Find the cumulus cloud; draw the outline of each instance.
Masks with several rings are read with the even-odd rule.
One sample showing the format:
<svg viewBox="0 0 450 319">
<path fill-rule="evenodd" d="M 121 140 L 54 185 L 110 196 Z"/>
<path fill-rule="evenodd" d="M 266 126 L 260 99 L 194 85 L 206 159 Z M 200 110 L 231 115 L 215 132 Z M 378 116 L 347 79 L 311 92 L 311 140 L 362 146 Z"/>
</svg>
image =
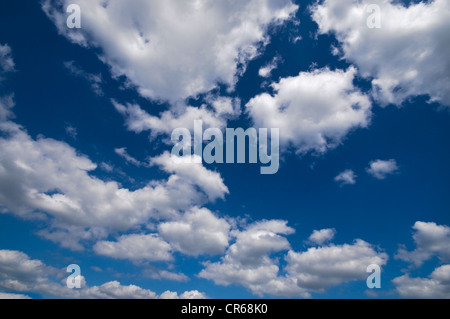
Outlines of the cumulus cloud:
<svg viewBox="0 0 450 319">
<path fill-rule="evenodd" d="M 207 297 L 204 294 L 195 290 L 193 291 L 186 291 L 179 296 L 176 292 L 167 291 L 160 295 L 150 290 L 133 285 L 124 286 L 117 281 L 108 282 L 99 286 L 88 286 L 83 278 L 82 289 L 68 289 L 59 279 L 58 275 L 67 276 L 67 273 L 48 266 L 39 260 L 34 260 L 24 253 L 19 251 L 0 250 L 0 288 L 7 291 L 26 293 L 36 293 L 57 298 L 92 299 L 164 299 L 170 296 L 181 299 L 203 299 Z M 7 292 L 5 293 L 1 292 L 0 298 L 15 296 Z"/>
<path fill-rule="evenodd" d="M 205 208 L 202 209 L 194 208 L 188 212 L 179 220 L 171 222 L 161 223 L 158 227 L 160 235 L 171 244 L 174 249 L 188 255 L 196 256 L 204 254 L 215 255 L 223 253 L 228 246 L 228 241 L 230 226 L 226 220 L 216 217 L 212 212 Z"/>
<path fill-rule="evenodd" d="M 334 179 L 336 182 L 340 183 L 341 186 L 346 185 L 351 185 L 356 184 L 356 180 L 357 176 L 353 170 L 345 170 L 345 171 L 336 176 Z"/>
<path fill-rule="evenodd" d="M 105 182 L 89 174 L 98 167 L 92 161 L 65 143 L 42 137 L 33 139 L 19 126 L 12 122 L 2 121 L 0 127 L 4 134 L 0 139 L 0 147 L 3 151 L 0 160 L 0 212 L 12 213 L 20 217 L 31 219 L 37 218 L 46 220 L 49 227 L 39 232 L 44 237 L 57 242 L 68 248 L 81 250 L 83 246 L 80 242 L 90 242 L 104 239 L 110 234 L 128 230 L 147 223 L 151 220 L 173 220 L 181 212 L 205 203 L 210 199 L 223 198 L 228 191 L 219 174 L 208 170 L 202 166 L 180 167 L 170 163 L 165 156 L 156 161 L 171 175 L 167 180 L 150 181 L 147 186 L 132 191 L 122 187 L 115 181 Z"/>
<path fill-rule="evenodd" d="M 188 163 L 174 159 L 169 152 L 166 152 L 158 157 L 151 159 L 151 164 L 160 166 L 161 169 L 169 173 L 174 173 L 184 179 L 192 182 L 193 184 L 198 186 L 208 197 L 211 202 L 219 198 L 223 199 L 225 195 L 229 193 L 228 189 L 219 173 L 211 171 L 205 168 L 202 163 L 198 163 L 194 160 Z"/>
<path fill-rule="evenodd" d="M 429 223 L 417 221 L 413 227 L 414 231 L 413 239 L 415 243 L 416 247 L 413 251 L 407 251 L 404 247 L 400 248 L 396 257 L 397 258 L 412 263 L 416 266 L 421 266 L 423 262 L 437 255 L 442 261 L 450 261 L 450 227 L 443 225 L 439 225 L 431 222 Z"/>
<path fill-rule="evenodd" d="M 444 265 L 435 269 L 429 277 L 430 278 L 411 278 L 408 274 L 394 279 L 393 282 L 396 286 L 396 290 L 401 297 L 409 299 L 450 299 L 450 265 Z"/>
<path fill-rule="evenodd" d="M 262 296 L 266 294 L 278 296 L 301 297 L 307 298 L 311 296 L 307 292 L 296 285 L 296 281 L 289 278 L 278 276 L 279 271 L 279 267 L 276 260 L 270 257 L 271 254 L 289 249 L 290 245 L 288 241 L 283 235 L 288 235 L 294 232 L 293 228 L 288 227 L 286 221 L 276 220 L 269 221 L 257 222 L 248 226 L 245 230 L 235 233 L 236 239 L 234 244 L 229 247 L 225 255 L 219 262 L 213 263 L 207 262 L 204 269 L 200 272 L 199 277 L 212 280 L 217 284 L 222 285 L 226 285 L 234 284 L 241 285 L 247 288 L 257 295 Z"/>
<path fill-rule="evenodd" d="M 299 153 L 311 151 L 322 153 L 338 145 L 351 130 L 360 127 L 366 127 L 369 123 L 371 115 L 371 104 L 369 98 L 358 90 L 353 84 L 356 72 L 356 68 L 350 68 L 346 71 L 339 70 L 333 71 L 326 68 L 309 72 L 301 72 L 298 76 L 285 78 L 271 85 L 276 93 L 272 95 L 264 93 L 253 98 L 246 105 L 249 114 L 258 127 L 280 128 L 280 142 L 286 146 L 293 145 Z"/>
<path fill-rule="evenodd" d="M 329 229 L 315 230 L 311 235 L 308 240 L 312 243 L 316 244 L 321 245 L 326 242 L 331 241 L 334 237 L 336 233 L 336 229 Z"/>
<path fill-rule="evenodd" d="M 299 7 L 288 0 L 248 0 L 230 3 L 226 0 L 203 1 L 191 0 L 170 0 L 161 2 L 153 1 L 135 0 L 125 3 L 119 0 L 44 0 L 42 6 L 43 10 L 55 24 L 60 32 L 73 42 L 85 46 L 97 47 L 101 49 L 101 60 L 110 66 L 114 76 L 124 75 L 137 86 L 141 94 L 150 98 L 174 101 L 211 90 L 220 82 L 233 88 L 237 77 L 245 68 L 248 61 L 257 55 L 261 46 L 268 41 L 266 31 L 269 25 L 282 23 L 291 18 Z M 71 3 L 79 4 L 83 11 L 82 29 L 69 30 L 65 24 L 66 17 L 64 9 Z"/>
<path fill-rule="evenodd" d="M 120 236 L 116 242 L 104 241 L 100 241 L 95 244 L 93 248 L 96 253 L 103 256 L 106 256 L 117 259 L 125 259 L 139 261 L 141 260 L 146 261 L 171 261 L 173 258 L 171 254 L 171 249 L 170 245 L 155 234 L 143 235 L 134 234 L 130 235 Z"/>
<path fill-rule="evenodd" d="M 212 103 L 216 111 L 209 109 L 205 106 L 198 107 L 184 106 L 165 111 L 157 116 L 152 116 L 136 104 L 132 104 L 128 103 L 124 105 L 113 100 L 112 102 L 116 109 L 125 119 L 127 129 L 136 133 L 141 133 L 145 131 L 151 131 L 151 136 L 154 137 L 160 135 L 171 135 L 174 129 L 179 128 L 186 128 L 192 131 L 194 127 L 194 120 L 202 121 L 205 128 L 213 127 L 214 128 L 225 128 L 227 115 L 234 111 L 226 110 L 233 105 L 229 105 L 231 102 L 223 98 L 219 98 Z"/>
<path fill-rule="evenodd" d="M 297 279 L 297 284 L 302 288 L 313 291 L 322 292 L 326 289 L 346 282 L 358 280 L 363 280 L 367 278 L 367 267 L 372 264 L 376 264 L 382 266 L 387 263 L 388 257 L 386 253 L 376 251 L 372 245 L 362 240 L 357 239 L 353 244 L 336 245 L 332 244 L 328 246 L 319 248 L 313 247 L 304 252 L 298 253 L 290 250 L 286 258 L 288 265 L 285 267 L 289 275 Z"/>
<path fill-rule="evenodd" d="M 436 101 L 448 106 L 450 105 L 450 59 L 448 53 L 450 49 L 450 35 L 447 31 L 450 27 L 450 3 L 446 0 L 423 1 L 406 6 L 392 0 L 326 0 L 311 7 L 313 19 L 319 24 L 319 34 L 334 33 L 341 44 L 343 53 L 343 58 L 357 65 L 363 76 L 373 79 L 372 83 L 374 96 L 382 105 L 393 103 L 399 105 L 407 98 L 422 95 L 429 95 L 432 101 Z M 367 21 L 373 12 L 367 11 L 369 3 L 379 5 L 381 16 L 381 28 L 368 28 Z"/>
<path fill-rule="evenodd" d="M 374 177 L 380 180 L 387 178 L 387 176 L 391 175 L 398 171 L 398 166 L 396 160 L 393 159 L 385 161 L 386 160 L 377 160 L 370 162 L 369 167 L 367 170 L 368 173 Z"/>
</svg>

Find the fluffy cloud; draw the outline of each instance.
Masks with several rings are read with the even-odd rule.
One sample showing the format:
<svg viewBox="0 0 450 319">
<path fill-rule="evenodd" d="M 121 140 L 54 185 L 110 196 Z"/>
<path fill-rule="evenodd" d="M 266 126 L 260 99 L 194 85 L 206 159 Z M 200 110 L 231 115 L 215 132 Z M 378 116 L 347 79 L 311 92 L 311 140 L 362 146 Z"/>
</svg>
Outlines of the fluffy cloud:
<svg viewBox="0 0 450 319">
<path fill-rule="evenodd" d="M 450 265 L 443 265 L 434 270 L 428 278 L 411 278 L 408 274 L 394 279 L 393 282 L 396 286 L 397 291 L 401 297 L 411 299 L 450 299 Z"/>
<path fill-rule="evenodd" d="M 334 245 L 334 244 L 324 247 L 313 247 L 304 252 L 298 253 L 291 250 L 286 258 L 288 263 L 286 270 L 290 276 L 296 278 L 299 286 L 305 289 L 322 292 L 326 289 L 340 284 L 346 282 L 357 280 L 363 280 L 367 278 L 367 267 L 372 264 L 376 264 L 382 266 L 386 264 L 388 259 L 388 254 L 381 252 L 377 252 L 372 245 L 362 240 L 355 240 L 354 244 Z"/>
<path fill-rule="evenodd" d="M 170 245 L 155 234 L 141 235 L 134 234 L 119 237 L 117 241 L 118 242 L 102 241 L 97 242 L 93 248 L 97 254 L 114 258 L 119 259 L 154 261 L 172 261 L 171 249 Z"/>
<path fill-rule="evenodd" d="M 331 241 L 334 237 L 336 233 L 336 229 L 324 229 L 320 230 L 315 230 L 311 235 L 308 240 L 312 243 L 316 244 L 321 245 L 326 242 Z"/>
<path fill-rule="evenodd" d="M 173 159 L 170 153 L 166 152 L 164 154 L 151 160 L 151 164 L 160 166 L 165 171 L 169 173 L 174 173 L 184 179 L 192 182 L 193 184 L 198 186 L 208 197 L 211 202 L 219 198 L 223 199 L 225 195 L 229 193 L 229 191 L 219 173 L 208 170 L 200 163 L 186 163 L 179 161 Z"/>
<path fill-rule="evenodd" d="M 254 223 L 241 231 L 234 231 L 236 238 L 235 243 L 229 247 L 224 257 L 218 262 L 213 263 L 207 262 L 204 269 L 200 272 L 199 277 L 209 279 L 220 285 L 227 285 L 234 284 L 241 285 L 249 289 L 258 296 L 268 295 L 282 297 L 294 297 L 311 298 L 311 292 L 322 292 L 326 289 L 350 281 L 367 279 L 367 267 L 372 264 L 385 265 L 388 259 L 387 253 L 376 251 L 373 246 L 362 240 L 357 240 L 352 244 L 336 245 L 332 244 L 322 247 L 313 247 L 304 252 L 296 252 L 290 249 L 289 241 L 282 235 L 290 235 L 295 231 L 283 221 L 274 220 Z M 271 257 L 272 253 L 288 251 L 285 257 L 286 265 L 284 269 L 280 269 L 278 259 Z M 319 241 L 332 238 L 331 234 L 335 230 L 312 233 L 315 239 Z"/>
<path fill-rule="evenodd" d="M 412 251 L 408 251 L 404 248 L 400 248 L 396 257 L 397 258 L 412 263 L 417 266 L 421 266 L 423 262 L 437 255 L 442 261 L 450 261 L 450 227 L 443 225 L 437 225 L 436 223 L 416 222 L 413 228 L 415 231 L 413 237 L 416 247 L 416 249 Z"/>
<path fill-rule="evenodd" d="M 195 290 L 182 293 L 179 297 L 177 292 L 168 291 L 158 296 L 155 292 L 133 285 L 123 286 L 117 281 L 108 282 L 100 286 L 87 286 L 83 277 L 82 289 L 70 289 L 63 285 L 58 279 L 67 275 L 67 273 L 45 265 L 42 261 L 30 259 L 24 252 L 5 250 L 0 250 L 0 288 L 9 291 L 28 293 L 37 293 L 45 296 L 49 296 L 58 298 L 107 299 L 165 299 L 169 297 L 184 299 L 202 299 L 207 296 Z M 17 296 L 26 298 L 28 296 L 0 292 L 0 298 L 7 297 Z"/>
<path fill-rule="evenodd" d="M 334 179 L 334 180 L 342 185 L 351 185 L 356 184 L 356 179 L 357 177 L 354 171 L 352 170 L 345 170 L 345 171 L 341 173 L 337 176 Z"/>
<path fill-rule="evenodd" d="M 288 0 L 246 0 L 232 3 L 226 0 L 170 0 L 161 2 L 153 1 L 135 0 L 126 2 L 115 0 L 45 0 L 42 5 L 43 9 L 56 25 L 60 33 L 79 45 L 97 47 L 101 49 L 101 59 L 111 67 L 113 75 L 118 76 L 124 75 L 139 88 L 140 93 L 151 98 L 175 101 L 213 89 L 219 81 L 233 87 L 236 81 L 236 76 L 244 69 L 247 62 L 258 54 L 259 46 L 267 42 L 266 29 L 272 23 L 280 24 L 289 19 L 299 7 Z M 82 9 L 82 29 L 70 30 L 65 25 L 66 19 L 65 8 L 72 3 L 79 4 Z"/>
<path fill-rule="evenodd" d="M 153 116 L 149 114 L 136 104 L 128 104 L 124 105 L 112 100 L 112 102 L 118 112 L 125 117 L 127 129 L 136 133 L 141 133 L 145 131 L 151 131 L 151 135 L 154 137 L 162 134 L 169 135 L 177 128 L 186 128 L 193 131 L 195 120 L 202 120 L 204 127 L 225 128 L 225 118 L 223 115 L 229 113 L 222 108 L 229 106 L 222 99 L 218 99 L 213 104 L 218 111 L 207 109 L 205 105 L 199 108 L 193 107 L 180 107 L 163 112 L 158 116 Z"/>
<path fill-rule="evenodd" d="M 271 85 L 275 91 L 274 95 L 264 93 L 251 99 L 246 106 L 249 113 L 258 127 L 280 128 L 280 140 L 282 144 L 292 145 L 301 153 L 310 151 L 323 152 L 339 144 L 350 130 L 360 127 L 366 127 L 369 123 L 371 115 L 371 104 L 368 97 L 361 92 L 352 84 L 357 70 L 350 67 L 347 71 L 323 69 L 310 72 L 302 72 L 296 77 L 283 78 L 278 82 Z"/>
<path fill-rule="evenodd" d="M 393 159 L 385 161 L 386 160 L 377 160 L 370 162 L 369 167 L 367 170 L 368 173 L 374 177 L 381 180 L 385 179 L 387 176 L 392 174 L 398 171 L 398 166 L 396 160 Z"/>
<path fill-rule="evenodd" d="M 207 209 L 202 209 L 194 208 L 190 211 L 185 213 L 182 219 L 172 222 L 161 223 L 158 227 L 160 235 L 171 244 L 173 248 L 187 255 L 197 256 L 203 254 L 215 255 L 223 253 L 228 246 L 228 241 L 230 226 L 224 219 L 219 219 Z"/>
<path fill-rule="evenodd" d="M 206 263 L 205 268 L 200 272 L 199 277 L 213 280 L 216 284 L 225 285 L 235 284 L 242 285 L 250 290 L 254 293 L 261 296 L 265 294 L 284 296 L 294 296 L 309 297 L 309 294 L 297 286 L 295 281 L 286 278 L 278 277 L 279 269 L 276 260 L 270 258 L 270 254 L 290 249 L 290 245 L 286 238 L 280 235 L 286 235 L 291 234 L 295 231 L 288 226 L 285 221 L 274 220 L 255 223 L 249 226 L 244 230 L 236 233 L 236 240 L 234 244 L 230 246 L 225 255 L 220 262 L 212 263 Z"/>
<path fill-rule="evenodd" d="M 326 0 L 312 7 L 312 16 L 319 26 L 319 34 L 334 33 L 341 44 L 344 58 L 351 62 L 356 64 L 364 76 L 373 78 L 372 82 L 374 95 L 380 103 L 385 104 L 393 103 L 399 105 L 408 97 L 426 94 L 430 96 L 432 101 L 436 101 L 446 105 L 450 105 L 450 93 L 448 89 L 450 85 L 450 59 L 448 53 L 450 49 L 449 19 L 450 5 L 449 1 L 445 0 L 424 1 L 406 6 L 392 0 Z M 381 10 L 381 28 L 368 28 L 367 21 L 372 13 L 367 11 L 367 4 L 378 4 Z"/>
</svg>

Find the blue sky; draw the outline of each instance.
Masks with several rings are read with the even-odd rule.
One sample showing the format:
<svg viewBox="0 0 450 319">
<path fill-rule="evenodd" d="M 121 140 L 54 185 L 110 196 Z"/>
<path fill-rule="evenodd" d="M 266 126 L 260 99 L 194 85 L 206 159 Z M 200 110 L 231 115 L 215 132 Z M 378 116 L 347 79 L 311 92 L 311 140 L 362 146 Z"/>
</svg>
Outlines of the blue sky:
<svg viewBox="0 0 450 319">
<path fill-rule="evenodd" d="M 294 1 L 248 0 L 232 5 L 226 1 L 132 1 L 125 5 L 117 1 L 2 1 L 0 15 L 0 297 L 63 298 L 259 298 L 450 298 L 450 230 L 449 207 L 450 117 L 448 35 L 450 5 L 445 0 L 400 2 L 364 1 Z M 194 119 L 202 119 L 206 126 L 222 128 L 276 127 L 280 129 L 281 157 L 280 170 L 275 175 L 261 175 L 257 164 L 173 164 L 169 156 L 171 131 L 178 127 L 192 128 Z M 65 287 L 67 265 L 79 264 L 84 281 L 80 290 Z M 382 289 L 369 290 L 366 285 L 369 264 L 382 265 Z M 81 29 L 68 29 L 66 7 L 73 2 L 81 7 Z M 366 5 L 375 3 L 380 8 L 381 28 L 368 28 Z"/>
</svg>

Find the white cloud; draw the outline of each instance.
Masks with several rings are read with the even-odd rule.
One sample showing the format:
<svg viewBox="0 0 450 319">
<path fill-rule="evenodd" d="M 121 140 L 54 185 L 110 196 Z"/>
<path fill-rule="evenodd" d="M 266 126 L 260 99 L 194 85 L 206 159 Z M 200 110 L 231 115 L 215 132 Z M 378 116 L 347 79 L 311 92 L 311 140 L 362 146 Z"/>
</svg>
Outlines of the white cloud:
<svg viewBox="0 0 450 319">
<path fill-rule="evenodd" d="M 42 261 L 30 259 L 30 257 L 23 252 L 6 250 L 0 250 L 0 283 L 0 288 L 9 291 L 31 293 L 36 293 L 57 298 L 92 299 L 152 299 L 165 298 L 169 295 L 183 299 L 203 299 L 207 297 L 197 290 L 184 292 L 178 297 L 178 293 L 167 291 L 159 296 L 153 291 L 133 285 L 123 286 L 117 281 L 108 282 L 99 286 L 87 286 L 86 281 L 82 278 L 82 289 L 69 289 L 64 284 L 66 280 L 61 281 L 57 280 L 57 276 L 58 270 L 52 267 L 46 266 Z M 6 293 L 0 293 L 0 298 L 7 297 L 12 294 Z M 59 271 L 60 274 L 67 275 L 67 273 Z"/>
<path fill-rule="evenodd" d="M 393 280 L 397 291 L 401 297 L 411 299 L 450 299 L 450 265 L 444 265 L 435 269 L 429 277 L 430 278 L 412 278 L 408 275 L 404 275 Z"/>
<path fill-rule="evenodd" d="M 293 251 L 287 239 L 283 235 L 293 234 L 294 230 L 286 225 L 284 221 L 274 220 L 254 223 L 241 231 L 234 231 L 236 238 L 235 243 L 229 247 L 224 257 L 218 263 L 205 262 L 205 268 L 200 272 L 199 277 L 212 280 L 217 284 L 222 285 L 236 284 L 244 286 L 259 296 L 269 295 L 289 298 L 293 297 L 310 298 L 312 292 L 323 292 L 330 287 L 351 281 L 367 279 L 367 267 L 373 263 L 382 266 L 387 263 L 388 257 L 386 253 L 377 251 L 372 245 L 362 240 L 357 240 L 352 244 L 337 245 L 331 244 L 327 246 L 311 248 L 304 252 L 297 252 Z M 331 240 L 334 234 L 334 229 L 321 232 L 315 232 L 314 240 Z M 288 251 L 285 257 L 286 266 L 281 270 L 277 258 L 271 258 L 271 254 L 284 251 Z"/>
<path fill-rule="evenodd" d="M 204 254 L 214 255 L 223 253 L 228 246 L 228 241 L 230 226 L 226 220 L 217 218 L 212 212 L 205 208 L 202 209 L 194 208 L 188 212 L 179 220 L 171 222 L 161 223 L 158 227 L 161 237 L 170 243 L 174 249 L 188 255 L 196 256 Z"/>
<path fill-rule="evenodd" d="M 372 245 L 362 240 L 355 240 L 354 244 L 334 245 L 334 244 L 324 247 L 314 247 L 309 249 L 305 252 L 298 253 L 290 250 L 286 258 L 288 265 L 285 267 L 290 277 L 296 278 L 299 286 L 304 289 L 321 292 L 329 288 L 346 282 L 358 280 L 363 280 L 367 278 L 367 267 L 372 264 L 376 264 L 382 266 L 386 264 L 388 259 L 388 254 L 381 252 L 377 252 Z"/>
<path fill-rule="evenodd" d="M 174 160 L 174 159 L 169 152 L 166 152 L 158 157 L 151 159 L 151 164 L 160 166 L 165 171 L 169 173 L 174 173 L 182 178 L 191 182 L 199 187 L 208 197 L 211 202 L 219 198 L 223 199 L 225 195 L 229 193 L 228 189 L 219 173 L 211 171 L 205 168 L 201 163 L 197 163 L 193 160 L 192 163 L 185 163 L 181 161 Z"/>
<path fill-rule="evenodd" d="M 145 131 L 150 131 L 153 137 L 163 134 L 170 136 L 175 128 L 185 128 L 192 131 L 194 127 L 194 121 L 201 120 L 205 128 L 213 127 L 214 128 L 224 128 L 226 123 L 225 118 L 229 115 L 229 111 L 223 110 L 227 106 L 222 99 L 218 99 L 213 104 L 217 111 L 215 112 L 203 106 L 199 108 L 189 106 L 176 108 L 163 112 L 158 116 L 153 116 L 149 114 L 136 104 L 129 104 L 123 105 L 112 100 L 112 102 L 118 112 L 125 117 L 127 129 L 136 133 L 141 133 Z"/>
<path fill-rule="evenodd" d="M 154 234 L 142 235 L 132 234 L 134 235 L 125 235 L 118 238 L 116 242 L 104 241 L 100 241 L 95 244 L 93 248 L 96 253 L 103 256 L 106 256 L 117 259 L 125 259 L 137 261 L 171 261 L 173 258 L 171 254 L 171 248 L 169 244 Z"/>
<path fill-rule="evenodd" d="M 339 144 L 350 130 L 360 127 L 366 127 L 369 123 L 371 115 L 371 104 L 368 97 L 360 92 L 353 84 L 356 71 L 353 67 L 346 71 L 323 69 L 310 72 L 302 72 L 296 77 L 283 78 L 277 83 L 273 83 L 272 86 L 275 92 L 273 96 L 267 93 L 260 94 L 249 101 L 246 107 L 253 120 L 258 127 L 275 128 L 280 128 L 280 143 L 287 145 L 293 145 L 299 153 L 314 151 L 322 153 Z"/>
<path fill-rule="evenodd" d="M 374 177 L 381 180 L 385 179 L 389 175 L 391 175 L 398 171 L 398 166 L 396 160 L 392 159 L 390 160 L 377 160 L 370 162 L 369 167 L 367 170 L 368 173 Z"/>
<path fill-rule="evenodd" d="M 83 79 L 87 81 L 89 84 L 91 88 L 94 93 L 100 96 L 104 95 L 101 84 L 103 82 L 101 74 L 92 74 L 87 72 L 78 66 L 75 61 L 66 61 L 65 63 L 64 61 L 64 66 L 71 74 L 75 76 Z"/>
<path fill-rule="evenodd" d="M 42 8 L 57 26 L 58 30 L 72 41 L 81 45 L 101 48 L 101 59 L 111 67 L 112 74 L 116 76 L 125 75 L 138 87 L 141 94 L 156 99 L 165 99 L 174 101 L 208 91 L 221 82 L 233 87 L 236 81 L 236 76 L 244 69 L 247 62 L 258 54 L 261 43 L 267 43 L 266 29 L 270 23 L 283 23 L 299 8 L 289 0 L 247 0 L 231 3 L 226 0 L 182 0 L 152 1 L 136 0 L 124 2 L 116 0 L 105 1 L 101 0 L 48 0 L 43 2 Z M 63 9 L 70 3 L 79 4 L 82 9 L 82 29 L 70 30 L 65 25 L 66 15 Z"/>
<path fill-rule="evenodd" d="M 291 234 L 295 231 L 287 226 L 287 222 L 279 220 L 269 221 L 257 222 L 248 226 L 244 231 L 235 231 L 236 240 L 234 244 L 229 247 L 224 257 L 218 262 L 213 263 L 209 262 L 205 263 L 205 268 L 200 272 L 199 277 L 212 280 L 217 284 L 226 286 L 232 284 L 241 285 L 249 289 L 256 295 L 261 296 L 266 294 L 283 297 L 299 297 L 308 298 L 311 296 L 304 290 L 297 286 L 296 281 L 291 278 L 278 276 L 280 270 L 276 260 L 269 257 L 271 254 L 287 250 L 291 247 L 287 239 L 280 235 L 287 235 Z"/>
<path fill-rule="evenodd" d="M 334 180 L 342 185 L 351 185 L 356 184 L 356 180 L 357 176 L 353 170 L 345 170 L 345 171 L 341 173 L 337 176 L 334 179 Z"/>
<path fill-rule="evenodd" d="M 48 228 L 41 231 L 41 235 L 72 249 L 83 249 L 81 242 L 90 242 L 104 239 L 110 234 L 128 230 L 147 223 L 151 220 L 172 220 L 178 216 L 180 212 L 205 203 L 210 199 L 223 198 L 228 191 L 219 174 L 208 170 L 201 166 L 190 168 L 197 174 L 194 178 L 187 168 L 174 166 L 160 158 L 159 164 L 164 165 L 165 170 L 173 174 L 166 180 L 150 181 L 147 186 L 132 191 L 122 187 L 115 181 L 105 182 L 89 174 L 98 167 L 85 156 L 79 154 L 67 144 L 51 139 L 41 137 L 36 140 L 32 139 L 22 128 L 11 122 L 0 122 L 0 129 L 7 134 L 0 138 L 0 147 L 3 151 L 0 160 L 0 212 L 8 212 L 27 219 L 38 218 L 47 220 Z"/>
<path fill-rule="evenodd" d="M 0 298 L 1 300 L 10 299 L 32 299 L 28 296 L 23 294 L 5 293 L 0 292 Z"/>
<path fill-rule="evenodd" d="M 428 223 L 419 221 L 412 227 L 415 231 L 413 238 L 416 246 L 415 250 L 409 252 L 404 248 L 400 248 L 396 257 L 397 258 L 412 263 L 417 266 L 421 266 L 423 262 L 437 255 L 442 261 L 450 261 L 450 227 L 443 225 L 438 225 L 435 223 Z"/>
<path fill-rule="evenodd" d="M 323 229 L 321 230 L 317 230 L 313 231 L 313 232 L 309 238 L 309 242 L 316 244 L 321 245 L 326 242 L 331 241 L 334 237 L 336 233 L 336 229 Z"/>
<path fill-rule="evenodd" d="M 313 18 L 319 25 L 319 34 L 334 33 L 342 45 L 343 57 L 347 60 L 356 64 L 364 76 L 373 78 L 372 84 L 375 98 L 384 105 L 391 103 L 399 105 L 408 97 L 426 94 L 430 95 L 431 100 L 440 102 L 445 105 L 450 105 L 450 93 L 448 89 L 450 85 L 450 59 L 448 53 L 450 49 L 450 34 L 446 31 L 450 30 L 450 2 L 446 0 L 425 1 L 413 4 L 407 7 L 391 0 L 326 0 L 312 7 Z M 378 4 L 381 10 L 381 28 L 370 29 L 367 25 L 367 21 L 371 13 L 366 11 L 368 4 Z"/>
<path fill-rule="evenodd" d="M 278 66 L 279 61 L 280 59 L 279 57 L 275 57 L 272 61 L 265 65 L 266 66 L 261 67 L 258 73 L 260 77 L 267 78 L 271 76 L 272 71 L 276 69 Z"/>
</svg>

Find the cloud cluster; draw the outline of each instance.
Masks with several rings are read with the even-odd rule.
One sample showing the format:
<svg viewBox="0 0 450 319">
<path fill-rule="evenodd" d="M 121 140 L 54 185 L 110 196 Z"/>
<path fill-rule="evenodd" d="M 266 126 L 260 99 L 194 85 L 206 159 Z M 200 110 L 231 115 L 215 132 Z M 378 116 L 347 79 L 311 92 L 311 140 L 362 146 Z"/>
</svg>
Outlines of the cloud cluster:
<svg viewBox="0 0 450 319">
<path fill-rule="evenodd" d="M 422 95 L 429 95 L 431 100 L 450 106 L 450 59 L 448 53 L 450 49 L 450 35 L 447 31 L 450 27 L 450 3 L 446 0 L 423 1 L 405 6 L 393 0 L 326 0 L 315 5 L 311 8 L 313 19 L 319 24 L 319 34 L 334 33 L 341 45 L 342 57 L 358 67 L 362 75 L 372 79 L 374 97 L 383 105 L 392 103 L 399 105 L 407 98 Z M 381 28 L 369 28 L 367 22 L 371 17 L 372 11 L 368 10 L 368 4 L 378 5 L 380 9 Z"/>
<path fill-rule="evenodd" d="M 60 32 L 73 42 L 85 46 L 101 48 L 101 60 L 110 66 L 114 76 L 125 75 L 137 87 L 142 95 L 155 99 L 175 101 L 213 89 L 220 82 L 233 88 L 237 77 L 245 68 L 247 62 L 258 54 L 260 46 L 268 42 L 266 31 L 269 25 L 282 23 L 291 18 L 299 7 L 288 0 L 246 0 L 235 2 L 224 0 L 168 0 L 163 2 L 139 0 L 126 1 L 112 0 L 106 2 L 102 0 L 44 0 L 42 9 L 55 24 Z M 71 3 L 80 5 L 82 12 L 82 29 L 67 29 L 65 9 Z"/>
<path fill-rule="evenodd" d="M 200 299 L 207 298 L 204 294 L 197 291 L 189 291 L 182 293 L 179 297 L 176 292 L 167 291 L 158 296 L 155 292 L 134 285 L 124 286 L 117 281 L 108 282 L 100 286 L 88 286 L 84 278 L 82 278 L 82 289 L 68 289 L 61 278 L 67 277 L 67 272 L 45 265 L 42 261 L 32 259 L 24 253 L 19 251 L 4 250 L 0 250 L 0 289 L 12 292 L 15 294 L 0 292 L 0 298 L 29 298 L 27 295 L 14 293 L 37 293 L 43 296 L 60 298 L 103 299 Z"/>
<path fill-rule="evenodd" d="M 169 156 L 165 155 L 154 159 L 154 164 L 159 166 L 170 174 L 169 179 L 151 181 L 144 187 L 133 191 L 122 187 L 115 181 L 106 182 L 90 175 L 97 167 L 92 161 L 65 143 L 42 137 L 32 139 L 23 128 L 11 121 L 1 121 L 0 128 L 4 135 L 0 139 L 0 146 L 3 150 L 0 159 L 0 211 L 11 213 L 26 219 L 41 219 L 47 221 L 48 227 L 40 231 L 40 235 L 59 243 L 64 247 L 79 250 L 83 248 L 83 242 L 94 242 L 105 238 L 109 235 L 130 230 L 153 221 L 177 219 L 183 212 L 212 200 L 224 197 L 228 190 L 219 174 L 209 171 L 199 164 L 193 164 L 191 168 L 171 164 Z"/>
<path fill-rule="evenodd" d="M 416 222 L 413 228 L 415 231 L 413 237 L 416 247 L 413 251 L 408 251 L 402 246 L 395 257 L 398 259 L 411 263 L 416 267 L 420 267 L 425 261 L 437 256 L 441 262 L 446 263 L 450 262 L 450 227 L 443 225 L 437 225 L 436 223 Z M 395 278 L 393 282 L 399 295 L 404 298 L 419 298 L 446 299 L 450 298 L 450 264 L 445 264 L 438 267 L 432 272 L 428 278 L 412 277 L 408 274 Z"/>
<path fill-rule="evenodd" d="M 230 246 L 221 261 L 213 263 L 207 262 L 199 277 L 213 280 L 216 284 L 225 285 L 235 284 L 244 286 L 259 296 L 268 295 L 282 297 L 292 297 L 311 298 L 311 292 L 322 292 L 326 289 L 349 281 L 364 280 L 367 276 L 366 270 L 368 265 L 375 264 L 382 266 L 386 264 L 388 257 L 386 253 L 375 250 L 373 246 L 362 240 L 357 240 L 352 244 L 337 245 L 331 244 L 319 247 L 313 247 L 303 252 L 294 252 L 285 236 L 291 234 L 295 231 L 287 226 L 287 222 L 274 220 L 254 223 L 250 225 L 244 230 L 235 232 L 236 239 L 234 244 Z M 314 231 L 309 240 L 319 242 L 321 246 L 325 241 L 333 239 L 335 230 Z M 282 269 L 279 264 L 279 260 L 271 255 L 284 251 L 288 251 L 284 258 L 286 266 Z"/>
</svg>

